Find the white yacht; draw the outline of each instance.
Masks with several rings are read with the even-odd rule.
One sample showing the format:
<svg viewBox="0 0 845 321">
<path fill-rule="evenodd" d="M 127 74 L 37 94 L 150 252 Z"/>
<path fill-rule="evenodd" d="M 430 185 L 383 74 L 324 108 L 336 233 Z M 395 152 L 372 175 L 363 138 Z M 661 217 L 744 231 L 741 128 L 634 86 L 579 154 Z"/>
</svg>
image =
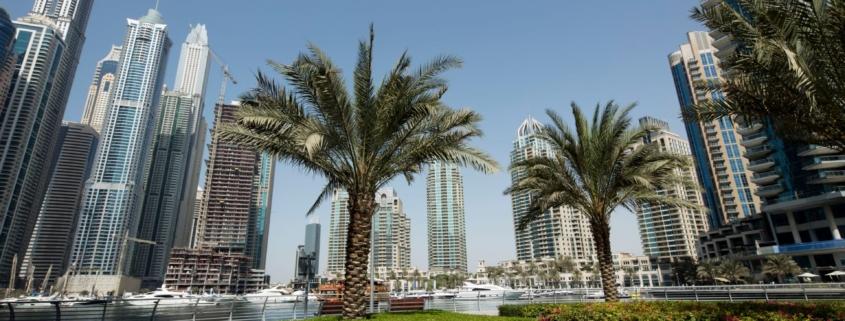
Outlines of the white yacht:
<svg viewBox="0 0 845 321">
<path fill-rule="evenodd" d="M 294 292 L 290 294 L 296 297 L 298 302 L 303 302 L 305 298 L 305 291 L 299 290 Z M 307 295 L 309 303 L 310 302 L 315 302 L 319 300 L 319 296 L 315 295 L 313 292 L 309 292 L 308 297 Z"/>
<path fill-rule="evenodd" d="M 150 305 L 155 305 L 157 301 L 159 305 L 186 305 L 193 304 L 198 302 L 197 297 L 192 295 L 187 292 L 170 291 L 164 284 L 162 287 L 152 292 L 130 296 L 124 299 L 126 303 L 137 306 Z"/>
<path fill-rule="evenodd" d="M 243 296 L 248 302 L 261 303 L 265 302 L 270 303 L 288 303 L 297 302 L 297 296 L 293 294 L 290 290 L 285 288 L 281 284 L 270 288 L 260 290 L 259 292 L 247 294 Z"/>
<path fill-rule="evenodd" d="M 492 284 L 476 284 L 468 282 L 464 282 L 464 285 L 459 289 L 455 295 L 455 298 L 460 299 L 498 298 L 511 299 L 519 299 L 524 292 Z"/>
</svg>

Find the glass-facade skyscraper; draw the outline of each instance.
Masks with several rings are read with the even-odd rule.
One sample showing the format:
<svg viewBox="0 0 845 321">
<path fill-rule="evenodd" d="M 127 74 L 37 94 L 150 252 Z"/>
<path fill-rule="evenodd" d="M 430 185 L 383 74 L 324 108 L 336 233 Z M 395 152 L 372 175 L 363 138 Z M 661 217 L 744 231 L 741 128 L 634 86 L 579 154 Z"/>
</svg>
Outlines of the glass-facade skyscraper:
<svg viewBox="0 0 845 321">
<path fill-rule="evenodd" d="M 76 273 L 87 274 L 122 275 L 130 259 L 134 243 L 124 241 L 124 235 L 135 236 L 138 227 L 149 164 L 147 160 L 155 129 L 159 103 L 168 54 L 171 46 L 166 24 L 158 11 L 150 9 L 146 15 L 138 19 L 127 19 L 127 29 L 122 48 L 121 58 L 110 105 L 101 133 L 101 139 L 94 168 L 86 189 L 71 259 Z"/>
<path fill-rule="evenodd" d="M 755 192 L 756 186 L 748 170 L 749 162 L 743 155 L 767 152 L 766 147 L 744 145 L 741 135 L 741 130 L 730 116 L 711 121 L 686 121 L 685 125 L 700 184 L 703 189 L 705 206 L 709 209 L 709 225 L 714 228 L 757 213 L 760 209 L 760 199 Z M 682 110 L 688 110 L 697 103 L 710 100 L 719 100 L 723 98 L 720 90 L 704 90 L 695 86 L 699 83 L 706 83 L 715 86 L 719 85 L 722 71 L 719 66 L 713 41 L 707 32 L 691 32 L 687 35 L 688 43 L 681 45 L 680 50 L 669 55 L 669 62 L 679 101 Z"/>
<path fill-rule="evenodd" d="M 175 90 L 163 93 L 160 100 L 156 129 L 153 139 L 143 207 L 137 237 L 155 241 L 157 246 L 138 246 L 135 253 L 134 274 L 143 277 L 145 288 L 151 288 L 161 284 L 166 271 L 170 251 L 174 246 L 183 247 L 188 245 L 196 197 L 197 185 L 203 152 L 205 133 L 202 96 L 205 92 L 210 61 L 206 29 L 202 24 L 192 29 L 182 47 L 178 66 Z"/>
<path fill-rule="evenodd" d="M 440 161 L 434 161 L 428 165 L 428 172 L 426 186 L 427 226 L 428 248 L 428 257 L 429 271 L 444 272 L 460 272 L 465 273 L 467 269 L 466 230 L 464 200 L 462 175 L 457 165 Z"/>
<path fill-rule="evenodd" d="M 15 70 L 15 66 L 16 58 L 13 49 L 15 39 L 16 29 L 6 9 L 0 8 L 0 115 L 6 103 L 6 97 L 7 97 L 12 76 Z"/>
<path fill-rule="evenodd" d="M 6 98 L 0 113 L 0 197 L 0 253 L 0 286 L 5 286 L 8 281 L 15 255 L 22 261 L 33 228 L 49 182 L 49 160 L 53 158 L 58 137 L 72 82 L 85 38 L 85 32 L 93 0 L 36 0 L 30 14 L 15 21 L 15 42 L 12 48 L 16 57 L 14 71 Z"/>
</svg>

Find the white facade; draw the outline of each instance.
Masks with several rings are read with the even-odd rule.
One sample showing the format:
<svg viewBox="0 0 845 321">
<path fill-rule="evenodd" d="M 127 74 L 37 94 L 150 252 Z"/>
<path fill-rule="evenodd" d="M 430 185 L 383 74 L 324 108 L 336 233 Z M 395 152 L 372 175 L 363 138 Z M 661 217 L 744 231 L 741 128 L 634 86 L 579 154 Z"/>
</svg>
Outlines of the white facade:
<svg viewBox="0 0 845 321">
<path fill-rule="evenodd" d="M 134 243 L 124 245 L 124 232 L 133 235 L 137 229 L 144 192 L 148 153 L 154 134 L 165 66 L 171 42 L 167 36 L 167 27 L 158 11 L 150 9 L 146 16 L 139 19 L 127 19 L 127 29 L 112 101 L 104 127 L 92 176 L 88 181 L 70 263 L 75 266 L 77 272 L 83 274 L 122 274 Z"/>
<path fill-rule="evenodd" d="M 373 230 L 373 247 L 371 251 L 371 265 L 376 268 L 401 269 L 410 267 L 410 220 L 404 211 L 402 202 L 395 190 L 391 188 L 383 188 L 376 193 L 377 208 L 372 220 Z"/>
<path fill-rule="evenodd" d="M 550 209 L 522 230 L 518 228 L 519 222 L 528 212 L 533 197 L 528 193 L 515 193 L 511 196 L 516 242 L 517 259 L 523 260 L 546 257 L 558 257 L 565 256 L 574 259 L 582 259 L 587 260 L 595 257 L 595 248 L 587 218 L 579 212 L 569 207 L 565 207 Z M 544 125 L 530 117 L 525 120 L 517 131 L 517 135 L 511 155 L 511 164 L 535 157 L 547 157 L 555 154 L 550 143 L 538 135 Z M 512 170 L 511 175 L 513 182 L 526 174 L 521 171 Z"/>
<path fill-rule="evenodd" d="M 703 207 L 703 203 L 698 185 L 694 166 L 690 165 L 686 168 L 677 170 L 676 174 L 685 179 L 689 184 L 676 184 L 671 188 L 657 191 L 662 195 L 671 195 L 703 208 L 698 209 L 673 206 L 649 205 L 642 205 L 636 212 L 644 254 L 650 257 L 665 260 L 694 259 L 698 257 L 698 244 L 700 236 L 708 230 L 707 216 Z M 679 155 L 691 156 L 689 144 L 677 134 L 670 132 L 667 124 L 663 127 L 650 133 L 643 143 L 650 144 L 657 144 L 662 151 Z M 640 120 L 641 125 L 653 119 L 645 118 Z"/>
<path fill-rule="evenodd" d="M 202 24 L 197 24 L 189 33 L 185 42 L 182 44 L 174 89 L 176 91 L 186 93 L 193 95 L 199 95 L 203 99 L 205 98 L 210 66 L 210 51 L 206 26 Z"/>
<path fill-rule="evenodd" d="M 463 185 L 462 177 L 459 167 L 454 164 L 436 161 L 429 164 L 426 186 L 428 257 L 429 271 L 450 271 L 467 272 L 466 230 Z"/>
<path fill-rule="evenodd" d="M 346 242 L 349 223 L 349 213 L 347 205 L 349 198 L 348 192 L 338 189 L 333 192 L 332 198 L 328 242 L 327 274 L 342 277 L 344 272 L 345 254 Z"/>
<path fill-rule="evenodd" d="M 82 119 L 82 123 L 89 125 L 99 133 L 102 129 L 103 123 L 106 117 L 106 113 L 110 105 L 111 91 L 114 87 L 114 83 L 116 76 L 122 48 L 119 46 L 113 46 L 108 54 L 98 62 L 92 82 L 89 87 Z"/>
</svg>

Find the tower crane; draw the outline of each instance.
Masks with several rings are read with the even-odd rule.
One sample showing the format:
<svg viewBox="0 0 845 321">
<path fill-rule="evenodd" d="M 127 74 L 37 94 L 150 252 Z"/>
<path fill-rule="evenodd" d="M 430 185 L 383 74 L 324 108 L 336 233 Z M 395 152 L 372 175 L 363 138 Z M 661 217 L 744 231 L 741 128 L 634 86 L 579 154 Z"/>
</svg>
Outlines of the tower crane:
<svg viewBox="0 0 845 321">
<path fill-rule="evenodd" d="M 209 51 L 214 60 L 221 68 L 222 73 L 224 78 L 221 84 L 217 103 L 222 105 L 225 101 L 225 97 L 227 85 L 230 81 L 233 85 L 237 85 L 238 83 L 230 72 L 229 70 L 229 66 L 225 63 L 222 60 L 214 51 L 210 49 Z"/>
</svg>

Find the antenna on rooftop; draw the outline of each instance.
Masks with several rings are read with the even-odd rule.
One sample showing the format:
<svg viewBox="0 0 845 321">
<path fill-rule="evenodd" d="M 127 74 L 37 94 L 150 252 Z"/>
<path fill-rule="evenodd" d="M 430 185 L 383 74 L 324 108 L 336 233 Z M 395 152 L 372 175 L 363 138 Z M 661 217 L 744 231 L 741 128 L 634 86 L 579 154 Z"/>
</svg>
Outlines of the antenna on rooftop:
<svg viewBox="0 0 845 321">
<path fill-rule="evenodd" d="M 160 2 L 160 0 L 156 0 L 155 10 L 158 11 Z"/>
</svg>

